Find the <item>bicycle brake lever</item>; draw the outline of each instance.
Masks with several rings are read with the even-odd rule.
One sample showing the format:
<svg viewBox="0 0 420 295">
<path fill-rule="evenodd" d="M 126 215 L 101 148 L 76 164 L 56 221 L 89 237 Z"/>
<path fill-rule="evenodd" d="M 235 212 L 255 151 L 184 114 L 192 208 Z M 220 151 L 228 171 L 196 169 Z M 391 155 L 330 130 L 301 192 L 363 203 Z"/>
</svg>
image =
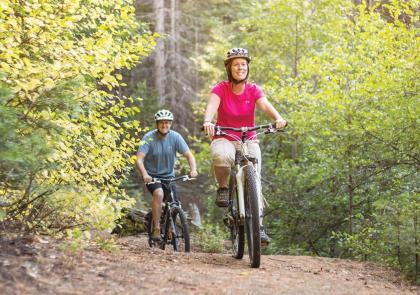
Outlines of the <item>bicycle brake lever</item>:
<svg viewBox="0 0 420 295">
<path fill-rule="evenodd" d="M 273 126 L 272 125 L 268 127 L 264 132 L 264 134 L 274 133 L 277 132 L 277 129 Z"/>
<path fill-rule="evenodd" d="M 158 179 L 154 178 L 152 178 L 152 181 L 145 183 L 148 184 L 160 183 L 162 182 Z"/>
<path fill-rule="evenodd" d="M 228 134 L 227 133 L 219 129 L 217 130 L 216 130 L 215 134 L 218 136 L 224 135 Z"/>
</svg>

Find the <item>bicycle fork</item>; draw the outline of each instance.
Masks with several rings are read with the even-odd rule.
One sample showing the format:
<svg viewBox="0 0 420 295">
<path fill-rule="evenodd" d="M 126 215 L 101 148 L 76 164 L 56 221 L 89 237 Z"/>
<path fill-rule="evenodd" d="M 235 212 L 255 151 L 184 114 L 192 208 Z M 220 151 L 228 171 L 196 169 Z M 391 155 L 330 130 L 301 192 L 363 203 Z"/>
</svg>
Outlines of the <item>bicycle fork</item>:
<svg viewBox="0 0 420 295">
<path fill-rule="evenodd" d="M 258 198 L 259 214 L 260 220 L 260 226 L 262 226 L 261 221 L 263 217 L 264 203 L 264 198 L 262 194 L 261 176 L 259 172 L 258 172 L 259 170 L 257 165 L 259 164 L 257 162 L 256 167 L 254 167 L 255 171 L 256 179 L 257 192 Z"/>
<path fill-rule="evenodd" d="M 237 187 L 238 203 L 239 215 L 241 223 L 242 225 L 245 218 L 244 193 L 244 175 L 243 170 L 245 166 L 241 167 L 238 164 L 237 167 L 236 179 Z"/>
<path fill-rule="evenodd" d="M 258 172 L 258 168 L 256 167 L 251 163 L 244 166 L 241 166 L 237 165 L 237 170 L 236 177 L 237 187 L 238 203 L 239 215 L 241 223 L 242 224 L 245 218 L 245 214 L 244 193 L 244 173 L 243 171 L 246 166 L 251 166 L 254 170 L 256 177 L 257 192 L 258 198 L 259 214 L 260 220 L 263 216 L 263 208 L 264 206 L 262 193 L 261 182 L 260 176 Z M 257 165 L 259 164 L 254 164 Z"/>
</svg>

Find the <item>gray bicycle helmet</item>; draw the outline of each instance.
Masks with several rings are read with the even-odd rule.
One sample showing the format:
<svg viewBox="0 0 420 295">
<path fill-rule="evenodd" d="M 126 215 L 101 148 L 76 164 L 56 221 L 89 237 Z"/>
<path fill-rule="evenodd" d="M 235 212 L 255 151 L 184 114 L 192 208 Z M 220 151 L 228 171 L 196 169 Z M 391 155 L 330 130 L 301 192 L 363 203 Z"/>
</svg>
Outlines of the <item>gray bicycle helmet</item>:
<svg viewBox="0 0 420 295">
<path fill-rule="evenodd" d="M 224 62 L 226 66 L 229 62 L 231 60 L 235 58 L 242 58 L 246 59 L 249 64 L 251 60 L 251 59 L 249 55 L 248 50 L 243 48 L 231 48 L 227 53 L 226 57 L 224 61 Z"/>
<path fill-rule="evenodd" d="M 173 114 L 168 110 L 163 109 L 161 110 L 160 110 L 154 115 L 155 121 L 164 121 L 162 120 L 173 121 L 174 119 Z"/>
</svg>

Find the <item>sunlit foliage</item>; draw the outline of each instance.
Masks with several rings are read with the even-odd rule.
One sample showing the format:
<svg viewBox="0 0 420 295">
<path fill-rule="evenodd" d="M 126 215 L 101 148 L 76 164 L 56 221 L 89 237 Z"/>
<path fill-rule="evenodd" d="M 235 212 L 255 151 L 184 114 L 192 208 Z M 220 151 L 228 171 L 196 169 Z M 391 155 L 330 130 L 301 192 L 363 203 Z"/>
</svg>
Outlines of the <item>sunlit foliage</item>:
<svg viewBox="0 0 420 295">
<path fill-rule="evenodd" d="M 138 121 L 124 119 L 135 114 L 139 109 L 125 106 L 132 98 L 118 97 L 113 90 L 122 86 L 120 70 L 130 68 L 139 62 L 141 57 L 149 54 L 154 45 L 154 36 L 135 20 L 132 2 L 123 0 L 87 1 L 5 1 L 0 2 L 0 70 L 1 74 L 0 113 L 0 198 L 9 204 L 3 222 L 17 221 L 24 229 L 61 230 L 79 225 L 93 226 L 99 228 L 110 228 L 122 207 L 132 202 L 119 187 L 130 161 L 130 154 L 136 146 L 138 139 L 133 137 L 140 130 Z"/>
<path fill-rule="evenodd" d="M 252 57 L 250 78 L 262 86 L 269 99 L 289 122 L 288 132 L 278 137 L 262 137 L 265 194 L 270 204 L 266 211 L 269 233 L 274 238 L 269 253 L 312 254 L 335 257 L 348 257 L 385 262 L 398 267 L 414 277 L 419 275 L 419 185 L 418 169 L 420 164 L 419 101 L 418 83 L 419 71 L 419 56 L 418 29 L 416 33 L 418 1 L 346 1 L 326 0 L 304 1 L 278 1 L 252 4 L 247 7 L 248 17 L 240 19 L 219 31 L 216 38 L 220 43 L 207 49 L 214 57 L 222 54 L 221 47 L 243 46 L 249 49 Z M 209 77 L 214 77 L 214 71 L 209 67 Z M 269 120 L 260 115 L 259 123 Z"/>
</svg>

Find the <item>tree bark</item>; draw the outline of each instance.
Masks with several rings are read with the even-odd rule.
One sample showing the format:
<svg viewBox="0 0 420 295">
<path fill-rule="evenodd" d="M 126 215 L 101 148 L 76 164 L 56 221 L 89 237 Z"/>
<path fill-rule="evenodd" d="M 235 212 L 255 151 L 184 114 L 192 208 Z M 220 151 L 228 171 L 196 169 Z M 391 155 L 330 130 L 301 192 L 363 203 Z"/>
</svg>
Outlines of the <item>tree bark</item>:
<svg viewBox="0 0 420 295">
<path fill-rule="evenodd" d="M 165 79 L 165 53 L 164 42 L 162 38 L 157 39 L 154 63 L 155 71 L 155 84 L 156 90 L 158 94 L 158 100 L 159 104 L 165 104 L 165 87 L 164 83 Z M 164 0 L 154 0 L 153 3 L 153 7 L 156 18 L 155 31 L 162 36 L 164 35 L 165 31 L 165 19 Z"/>
<path fill-rule="evenodd" d="M 176 26 L 177 26 L 177 0 L 171 0 L 170 5 L 170 29 L 169 50 L 170 48 L 169 57 L 169 62 L 171 70 L 170 83 L 170 88 L 168 93 L 170 93 L 170 104 L 172 109 L 174 109 L 176 105 L 176 90 L 177 88 L 176 77 L 179 77 L 176 70 L 177 58 L 177 48 L 176 44 L 178 39 Z"/>
<path fill-rule="evenodd" d="M 420 276 L 420 257 L 418 249 L 419 249 L 418 232 L 417 233 L 418 227 L 418 220 L 417 213 L 418 213 L 415 208 L 414 210 L 415 210 L 413 219 L 414 233 L 414 240 L 415 258 L 415 278 L 419 278 Z"/>
</svg>

